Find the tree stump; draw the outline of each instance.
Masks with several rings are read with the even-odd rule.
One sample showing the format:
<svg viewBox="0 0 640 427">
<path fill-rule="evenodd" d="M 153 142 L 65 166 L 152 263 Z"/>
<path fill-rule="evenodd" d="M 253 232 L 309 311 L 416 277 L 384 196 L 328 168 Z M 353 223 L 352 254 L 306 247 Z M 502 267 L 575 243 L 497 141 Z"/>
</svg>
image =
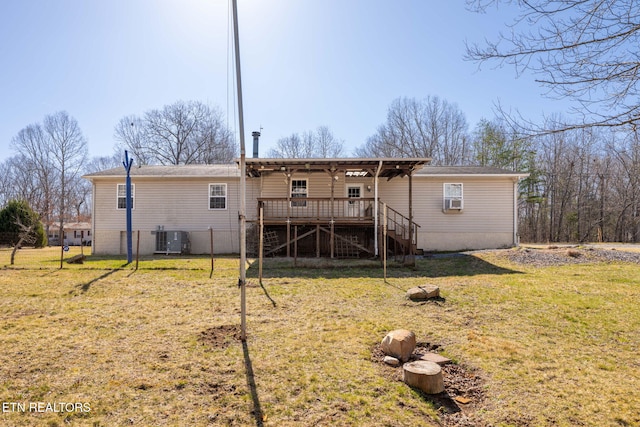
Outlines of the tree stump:
<svg viewBox="0 0 640 427">
<path fill-rule="evenodd" d="M 414 361 L 414 362 L 403 364 L 403 381 L 410 386 L 417 388 L 428 394 L 437 394 L 444 391 L 444 382 L 441 368 L 437 363 L 426 361 Z"/>
</svg>

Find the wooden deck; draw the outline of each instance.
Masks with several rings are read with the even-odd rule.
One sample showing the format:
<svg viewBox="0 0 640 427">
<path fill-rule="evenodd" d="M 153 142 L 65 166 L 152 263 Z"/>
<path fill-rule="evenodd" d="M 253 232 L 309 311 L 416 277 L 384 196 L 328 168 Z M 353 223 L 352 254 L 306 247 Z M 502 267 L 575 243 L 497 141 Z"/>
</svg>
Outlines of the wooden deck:
<svg viewBox="0 0 640 427">
<path fill-rule="evenodd" d="M 297 256 L 299 252 L 307 255 L 341 257 L 371 256 L 375 254 L 374 241 L 377 237 L 381 240 L 386 236 L 389 240 L 388 250 L 394 254 L 413 254 L 416 248 L 416 230 L 419 226 L 388 206 L 385 225 L 384 223 L 384 204 L 380 204 L 378 211 L 377 231 L 375 217 L 374 198 L 343 198 L 258 198 L 258 219 L 262 208 L 262 225 L 270 238 L 264 254 L 271 255 L 278 253 Z"/>
</svg>

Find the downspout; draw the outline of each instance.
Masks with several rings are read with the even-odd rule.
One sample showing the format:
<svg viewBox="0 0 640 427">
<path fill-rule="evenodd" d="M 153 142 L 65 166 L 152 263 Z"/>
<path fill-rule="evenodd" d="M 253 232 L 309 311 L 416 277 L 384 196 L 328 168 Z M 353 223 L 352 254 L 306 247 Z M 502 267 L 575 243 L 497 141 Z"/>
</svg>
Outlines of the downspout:
<svg viewBox="0 0 640 427">
<path fill-rule="evenodd" d="M 379 250 L 378 246 L 379 244 L 378 240 L 379 216 L 378 187 L 379 174 L 382 168 L 383 162 L 381 159 L 375 174 L 374 181 L 374 250 L 375 256 L 379 256 Z"/>
</svg>

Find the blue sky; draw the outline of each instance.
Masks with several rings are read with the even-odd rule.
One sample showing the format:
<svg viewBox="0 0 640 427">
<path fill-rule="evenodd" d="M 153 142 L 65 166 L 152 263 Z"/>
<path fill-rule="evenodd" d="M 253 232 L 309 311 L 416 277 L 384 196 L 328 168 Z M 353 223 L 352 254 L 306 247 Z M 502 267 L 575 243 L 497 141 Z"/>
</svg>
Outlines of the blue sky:
<svg viewBox="0 0 640 427">
<path fill-rule="evenodd" d="M 327 125 L 339 139 L 343 139 L 348 152 L 364 143 L 385 120 L 388 107 L 395 98 L 437 96 L 457 105 L 465 114 L 471 130 L 481 118 L 492 118 L 496 101 L 534 120 L 567 109 L 563 102 L 547 100 L 530 74 L 517 78 L 512 68 L 496 69 L 463 61 L 465 41 L 493 40 L 509 18 L 509 10 L 499 10 L 483 15 L 466 11 L 463 0 L 238 0 L 245 131 L 248 144 L 251 140 L 251 132 L 262 127 L 261 156 L 281 137 Z M 230 128 L 236 128 L 231 71 L 229 67 L 229 0 L 25 0 L 0 2 L 0 97 L 0 161 L 11 155 L 10 141 L 23 127 L 43 120 L 44 116 L 64 109 L 77 120 L 87 140 L 91 157 L 113 154 L 113 128 L 122 117 L 184 100 L 198 100 L 218 107 L 228 118 Z"/>
</svg>

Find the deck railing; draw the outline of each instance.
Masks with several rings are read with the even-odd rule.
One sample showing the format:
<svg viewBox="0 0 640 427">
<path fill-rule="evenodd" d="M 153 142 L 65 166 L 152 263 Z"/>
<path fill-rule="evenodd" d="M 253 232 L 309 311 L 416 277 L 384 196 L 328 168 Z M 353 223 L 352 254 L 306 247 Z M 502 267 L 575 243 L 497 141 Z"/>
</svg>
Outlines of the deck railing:
<svg viewBox="0 0 640 427">
<path fill-rule="evenodd" d="M 258 209 L 263 206 L 263 213 L 265 221 L 273 222 L 288 221 L 331 222 L 345 222 L 374 221 L 374 198 L 368 198 L 315 198 L 311 197 L 301 198 L 258 198 Z"/>
</svg>

